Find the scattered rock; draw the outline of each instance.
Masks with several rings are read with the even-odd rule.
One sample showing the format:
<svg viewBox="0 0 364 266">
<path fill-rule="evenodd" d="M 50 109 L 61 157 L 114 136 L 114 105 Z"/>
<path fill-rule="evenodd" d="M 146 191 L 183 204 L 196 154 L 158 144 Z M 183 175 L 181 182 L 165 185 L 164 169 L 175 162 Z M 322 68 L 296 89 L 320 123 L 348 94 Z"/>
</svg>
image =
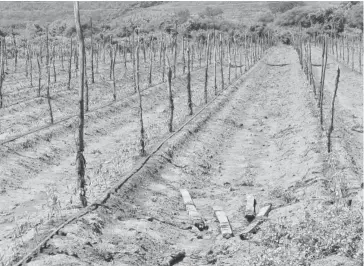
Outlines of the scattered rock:
<svg viewBox="0 0 364 266">
<path fill-rule="evenodd" d="M 177 251 L 171 254 L 167 257 L 164 260 L 161 264 L 163 266 L 171 266 L 177 263 L 182 261 L 186 255 L 185 251 L 183 250 L 179 251 Z"/>
<path fill-rule="evenodd" d="M 197 227 L 193 226 L 191 229 L 192 232 L 196 235 L 197 239 L 202 239 L 203 237 L 201 232 Z"/>
<path fill-rule="evenodd" d="M 213 252 L 213 250 L 209 250 L 206 254 L 205 256 L 206 258 L 207 263 L 210 264 L 215 264 L 217 261 L 216 255 Z"/>
</svg>

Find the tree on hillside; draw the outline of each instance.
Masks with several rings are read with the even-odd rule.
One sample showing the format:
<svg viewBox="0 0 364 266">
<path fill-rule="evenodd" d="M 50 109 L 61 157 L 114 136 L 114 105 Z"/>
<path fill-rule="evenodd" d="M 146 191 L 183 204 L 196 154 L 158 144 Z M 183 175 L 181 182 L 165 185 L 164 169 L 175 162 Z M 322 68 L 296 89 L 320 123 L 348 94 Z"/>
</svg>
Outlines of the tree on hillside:
<svg viewBox="0 0 364 266">
<path fill-rule="evenodd" d="M 358 28 L 362 30 L 363 30 L 363 2 L 360 2 L 360 3 L 352 7 L 347 14 L 346 18 L 350 27 Z"/>
<path fill-rule="evenodd" d="M 190 17 L 190 13 L 188 9 L 185 9 L 181 10 L 175 14 L 179 25 L 185 23 Z"/>
<path fill-rule="evenodd" d="M 200 12 L 199 15 L 202 18 L 210 18 L 210 19 L 218 17 L 222 15 L 223 13 L 222 9 L 220 8 L 216 8 L 206 7 L 204 11 Z"/>
<path fill-rule="evenodd" d="M 304 6 L 305 4 L 305 3 L 301 1 L 273 1 L 268 3 L 268 6 L 272 13 L 275 15 L 278 13 L 283 13 L 289 10 L 295 8 L 293 7 Z"/>
</svg>

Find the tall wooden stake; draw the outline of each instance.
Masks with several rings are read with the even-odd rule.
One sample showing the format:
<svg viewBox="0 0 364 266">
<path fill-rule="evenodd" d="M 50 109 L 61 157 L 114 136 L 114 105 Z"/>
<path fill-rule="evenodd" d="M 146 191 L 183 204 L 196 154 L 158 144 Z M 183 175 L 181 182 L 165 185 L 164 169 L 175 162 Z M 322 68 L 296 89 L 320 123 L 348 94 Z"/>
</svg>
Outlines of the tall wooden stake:
<svg viewBox="0 0 364 266">
<path fill-rule="evenodd" d="M 138 95 L 139 101 L 139 111 L 140 131 L 140 155 L 143 156 L 145 155 L 145 135 L 143 119 L 143 113 L 142 100 L 142 96 L 140 91 L 139 78 L 139 44 L 138 42 L 136 49 L 136 71 L 135 75 L 136 79 L 136 87 Z"/>
<path fill-rule="evenodd" d="M 189 115 L 192 115 L 193 113 L 192 104 L 192 100 L 191 83 L 191 65 L 190 54 L 190 50 L 191 49 L 187 48 L 187 95 L 188 97 L 187 102 L 189 110 Z"/>
<path fill-rule="evenodd" d="M 337 70 L 337 74 L 335 84 L 335 89 L 332 101 L 331 110 L 332 115 L 331 116 L 331 122 L 330 126 L 328 130 L 327 136 L 328 140 L 328 152 L 330 153 L 332 150 L 331 139 L 331 135 L 334 128 L 333 123 L 334 125 L 334 106 L 337 93 L 339 81 L 340 75 L 340 69 L 338 66 Z"/>
<path fill-rule="evenodd" d="M 49 46 L 48 25 L 46 28 L 46 52 L 47 52 L 46 56 L 46 60 L 47 78 L 47 100 L 49 109 L 50 117 L 50 121 L 52 125 L 53 123 L 53 115 L 51 103 L 50 94 L 50 61 Z"/>
<path fill-rule="evenodd" d="M 80 58 L 79 60 L 80 64 L 79 87 L 80 85 L 79 92 L 79 132 L 77 156 L 76 158 L 77 164 L 78 183 L 79 195 L 80 200 L 83 207 L 87 207 L 86 191 L 85 187 L 86 183 L 85 178 L 85 168 L 86 162 L 83 154 L 84 150 L 84 76 L 85 78 L 84 71 L 84 60 L 85 52 L 83 35 L 80 21 L 79 8 L 79 3 L 74 1 L 74 10 L 76 29 L 78 37 L 79 43 L 79 48 Z"/>
</svg>

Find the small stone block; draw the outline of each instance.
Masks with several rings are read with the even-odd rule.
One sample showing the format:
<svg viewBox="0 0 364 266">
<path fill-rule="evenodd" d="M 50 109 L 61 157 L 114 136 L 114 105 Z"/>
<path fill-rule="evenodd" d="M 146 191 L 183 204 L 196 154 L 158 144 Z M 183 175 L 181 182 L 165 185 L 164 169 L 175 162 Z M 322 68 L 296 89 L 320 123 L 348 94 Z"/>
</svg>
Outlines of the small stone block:
<svg viewBox="0 0 364 266">
<path fill-rule="evenodd" d="M 246 198 L 247 198 L 246 204 L 245 217 L 245 218 L 250 219 L 256 218 L 255 217 L 255 211 L 256 201 L 253 195 L 247 194 Z"/>
<path fill-rule="evenodd" d="M 223 212 L 220 208 L 216 208 L 214 206 L 213 209 L 217 211 L 215 211 L 215 216 L 216 216 L 220 224 L 220 227 L 221 233 L 223 237 L 228 239 L 229 238 L 233 235 L 231 227 L 227 217 L 224 211 Z"/>
<path fill-rule="evenodd" d="M 184 204 L 187 205 L 194 205 L 194 204 L 191 197 L 189 193 L 186 189 L 180 189 L 180 192 L 183 198 Z"/>
</svg>

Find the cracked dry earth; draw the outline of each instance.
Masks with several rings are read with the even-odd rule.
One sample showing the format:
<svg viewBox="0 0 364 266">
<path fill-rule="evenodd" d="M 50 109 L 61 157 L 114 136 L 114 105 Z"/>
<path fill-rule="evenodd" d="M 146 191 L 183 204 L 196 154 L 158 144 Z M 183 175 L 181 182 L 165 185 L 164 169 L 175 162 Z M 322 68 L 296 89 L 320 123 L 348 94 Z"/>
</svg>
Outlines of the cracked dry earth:
<svg viewBox="0 0 364 266">
<path fill-rule="evenodd" d="M 261 249 L 259 242 L 263 229 L 245 241 L 238 236 L 250 224 L 245 218 L 246 194 L 252 194 L 257 200 L 257 210 L 266 205 L 273 204 L 268 219 L 277 220 L 287 216 L 291 222 L 302 216 L 312 199 L 325 194 L 324 187 L 314 180 L 323 178 L 324 154 L 326 150 L 322 136 L 311 91 L 300 68 L 297 55 L 291 46 L 279 46 L 271 49 L 243 80 L 233 92 L 227 96 L 229 100 L 196 132 L 192 132 L 184 145 L 172 153 L 159 156 L 160 163 L 137 180 L 134 179 L 110 198 L 105 205 L 67 226 L 49 241 L 45 249 L 27 265 L 172 265 L 168 259 L 172 255 L 184 251 L 185 257 L 173 262 L 177 265 L 250 265 L 248 259 Z M 200 231 L 192 225 L 182 199 L 180 189 L 188 189 L 197 210 L 203 218 L 208 229 Z M 219 226 L 213 210 L 214 205 L 222 207 L 228 218 L 234 235 L 227 239 L 222 237 Z M 278 186 L 293 193 L 298 200 L 288 203 L 280 198 L 273 197 L 271 191 Z"/>
</svg>

